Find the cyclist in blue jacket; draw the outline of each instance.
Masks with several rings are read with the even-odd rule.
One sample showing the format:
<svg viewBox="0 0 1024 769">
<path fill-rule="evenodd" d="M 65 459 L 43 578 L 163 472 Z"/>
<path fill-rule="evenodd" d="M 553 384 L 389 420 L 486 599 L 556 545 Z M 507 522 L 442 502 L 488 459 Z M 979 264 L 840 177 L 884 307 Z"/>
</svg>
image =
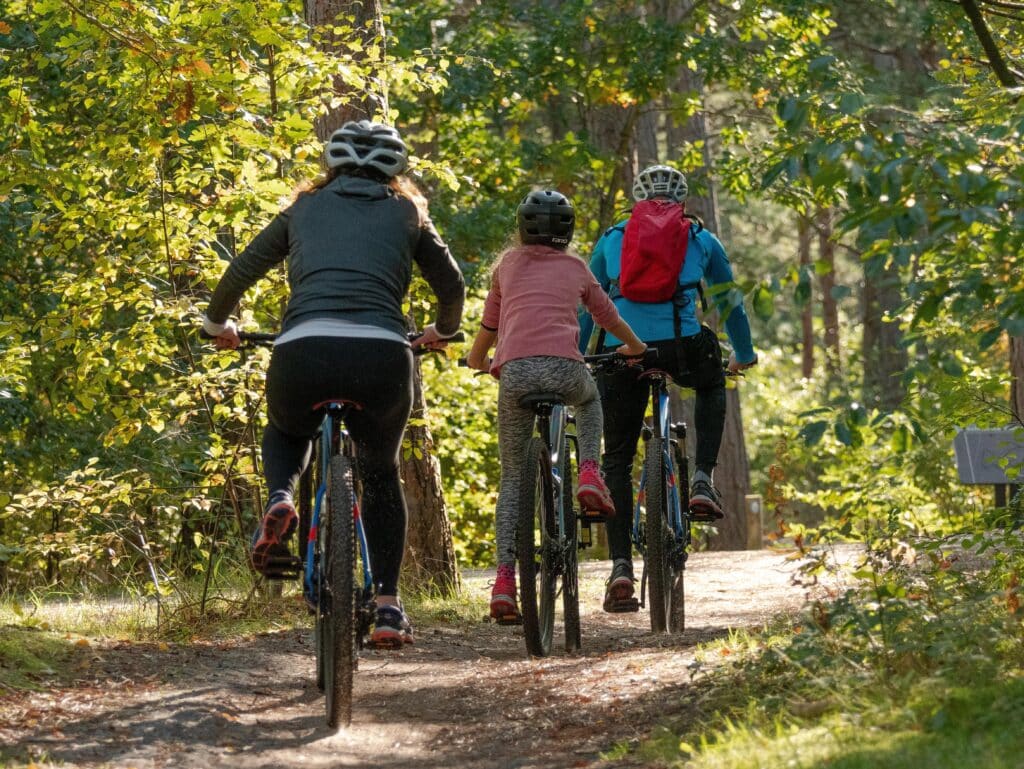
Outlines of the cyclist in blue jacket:
<svg viewBox="0 0 1024 769">
<path fill-rule="evenodd" d="M 667 371 L 677 384 L 696 390 L 695 411 L 696 446 L 695 469 L 691 484 L 690 508 L 698 519 L 711 520 L 723 517 L 720 498 L 713 484 L 713 475 L 724 430 L 726 402 L 721 350 L 716 333 L 698 321 L 697 302 L 703 299 L 701 280 L 709 286 L 733 282 L 733 271 L 721 242 L 696 219 L 691 218 L 687 252 L 680 272 L 675 300 L 658 303 L 636 302 L 625 299 L 617 289 L 625 221 L 608 229 L 596 243 L 589 267 L 603 288 L 610 293 L 621 316 L 646 344 L 658 350 L 657 368 Z M 614 563 L 604 599 L 604 611 L 636 611 L 630 532 L 633 506 L 631 473 L 649 393 L 648 383 L 638 378 L 635 370 L 626 369 L 600 375 L 598 382 L 604 413 L 604 452 L 602 466 L 617 512 L 607 523 L 610 555 Z M 733 349 L 727 368 L 734 372 L 754 365 L 758 360 L 752 346 L 749 323 L 738 288 L 718 293 L 716 303 Z M 662 164 L 646 168 L 634 179 L 633 194 L 635 201 L 661 198 L 683 203 L 689 191 L 685 178 L 679 170 Z M 588 314 L 581 315 L 581 350 L 587 348 L 594 325 Z M 623 343 L 609 335 L 601 341 L 599 353 L 612 351 Z"/>
</svg>

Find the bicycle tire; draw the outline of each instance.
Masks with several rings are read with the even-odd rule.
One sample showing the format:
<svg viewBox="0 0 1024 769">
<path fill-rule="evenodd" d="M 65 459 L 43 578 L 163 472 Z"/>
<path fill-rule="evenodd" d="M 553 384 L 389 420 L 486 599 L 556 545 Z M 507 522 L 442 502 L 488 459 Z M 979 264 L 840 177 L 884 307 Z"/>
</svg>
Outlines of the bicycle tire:
<svg viewBox="0 0 1024 769">
<path fill-rule="evenodd" d="M 551 541 L 552 533 L 557 531 L 555 517 L 550 460 L 546 447 L 540 438 L 533 437 L 528 444 L 527 459 L 520 489 L 517 528 L 517 559 L 519 568 L 524 636 L 528 654 L 543 657 L 550 653 L 554 624 L 555 578 Z"/>
<path fill-rule="evenodd" d="M 562 480 L 562 503 L 564 528 L 561 532 L 561 546 L 563 554 L 562 596 L 563 600 L 564 647 L 567 652 L 573 652 L 581 649 L 581 633 L 579 605 L 578 552 L 577 519 L 573 486 L 573 468 L 570 450 L 571 442 L 567 439 L 563 442 L 559 475 Z"/>
<path fill-rule="evenodd" d="M 357 626 L 356 621 L 356 583 L 354 577 L 356 554 L 352 468 L 350 460 L 341 454 L 331 457 L 328 475 L 324 561 L 328 601 L 328 614 L 324 639 L 325 685 L 327 723 L 330 728 L 351 724 L 353 674 L 356 661 Z"/>
<path fill-rule="evenodd" d="M 669 614 L 669 632 L 674 633 L 682 633 L 685 629 L 685 600 L 684 579 L 685 571 L 681 569 L 677 571 L 673 569 L 671 573 L 671 584 Z"/>
<path fill-rule="evenodd" d="M 670 536 L 666 519 L 667 494 L 663 457 L 664 438 L 653 435 L 646 444 L 645 467 L 646 480 L 645 489 L 646 518 L 645 523 L 645 565 L 650 611 L 651 632 L 662 633 L 667 632 L 671 589 L 670 572 L 668 563 Z"/>
</svg>

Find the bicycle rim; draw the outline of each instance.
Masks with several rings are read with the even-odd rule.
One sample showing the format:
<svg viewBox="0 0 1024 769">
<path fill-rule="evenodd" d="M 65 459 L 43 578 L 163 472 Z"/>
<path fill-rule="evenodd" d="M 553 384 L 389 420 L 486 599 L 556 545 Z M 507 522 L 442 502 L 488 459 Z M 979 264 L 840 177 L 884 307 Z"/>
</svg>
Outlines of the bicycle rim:
<svg viewBox="0 0 1024 769">
<path fill-rule="evenodd" d="M 351 717 L 353 673 L 356 660 L 356 586 L 353 567 L 355 562 L 354 499 L 351 464 L 347 457 L 338 455 L 331 458 L 329 469 L 326 524 L 324 555 L 325 574 L 328 598 L 326 630 L 324 637 L 324 669 L 327 723 L 332 728 L 350 724 Z"/>
<path fill-rule="evenodd" d="M 647 573 L 651 628 L 653 632 L 660 633 L 666 632 L 668 625 L 669 606 L 671 601 L 671 578 L 669 560 L 670 533 L 667 528 L 666 517 L 665 469 L 663 462 L 663 438 L 657 436 L 650 438 L 646 446 L 645 465 L 646 480 L 645 495 L 646 512 L 645 529 L 645 569 Z"/>
<path fill-rule="evenodd" d="M 570 442 L 565 440 L 562 447 L 560 475 L 562 482 L 562 502 L 564 529 L 561 533 L 561 544 L 563 555 L 562 591 L 563 603 L 563 616 L 565 635 L 565 649 L 570 652 L 579 650 L 581 646 L 581 635 L 579 605 L 577 519 L 572 480 L 574 476 L 570 452 Z"/>
<path fill-rule="evenodd" d="M 535 656 L 545 656 L 550 653 L 554 622 L 555 582 L 556 576 L 552 557 L 551 536 L 556 529 L 551 482 L 550 459 L 542 440 L 534 436 L 528 445 L 527 460 L 520 490 L 517 529 L 517 557 L 519 568 L 524 635 L 528 653 Z"/>
</svg>

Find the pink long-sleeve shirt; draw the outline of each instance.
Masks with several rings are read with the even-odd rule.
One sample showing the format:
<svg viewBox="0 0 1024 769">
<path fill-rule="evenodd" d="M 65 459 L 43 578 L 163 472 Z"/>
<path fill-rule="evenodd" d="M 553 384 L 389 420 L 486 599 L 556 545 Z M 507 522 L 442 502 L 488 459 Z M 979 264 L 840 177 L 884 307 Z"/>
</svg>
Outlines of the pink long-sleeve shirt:
<svg viewBox="0 0 1024 769">
<path fill-rule="evenodd" d="M 578 305 L 582 303 L 599 326 L 606 328 L 619 321 L 619 313 L 584 261 L 564 251 L 546 246 L 533 245 L 514 248 L 503 257 L 492 275 L 492 284 L 485 303 L 482 325 L 486 328 L 497 331 L 497 343 L 490 370 L 494 376 L 498 376 L 502 365 L 509 360 L 537 356 L 551 356 L 579 360 L 583 359 L 578 349 L 579 341 Z"/>
</svg>

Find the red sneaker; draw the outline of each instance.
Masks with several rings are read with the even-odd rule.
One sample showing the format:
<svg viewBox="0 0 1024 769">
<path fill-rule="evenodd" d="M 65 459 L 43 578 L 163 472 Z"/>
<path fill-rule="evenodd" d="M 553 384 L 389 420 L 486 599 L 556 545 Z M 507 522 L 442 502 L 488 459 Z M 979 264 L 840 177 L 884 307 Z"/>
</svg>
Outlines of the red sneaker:
<svg viewBox="0 0 1024 769">
<path fill-rule="evenodd" d="M 497 574 L 492 590 L 490 605 L 490 617 L 500 624 L 519 624 L 523 621 L 516 602 L 516 584 L 515 567 L 508 565 L 498 565 Z"/>
<path fill-rule="evenodd" d="M 584 509 L 598 512 L 606 516 L 614 516 L 615 512 L 614 504 L 609 491 L 603 479 L 597 462 L 590 460 L 582 462 L 578 483 L 577 498 Z"/>
<path fill-rule="evenodd" d="M 402 648 L 404 644 L 412 644 L 414 640 L 413 631 L 410 623 L 402 608 L 397 606 L 382 605 L 377 607 L 373 632 L 370 639 L 370 645 L 379 649 L 397 650 Z"/>
</svg>

